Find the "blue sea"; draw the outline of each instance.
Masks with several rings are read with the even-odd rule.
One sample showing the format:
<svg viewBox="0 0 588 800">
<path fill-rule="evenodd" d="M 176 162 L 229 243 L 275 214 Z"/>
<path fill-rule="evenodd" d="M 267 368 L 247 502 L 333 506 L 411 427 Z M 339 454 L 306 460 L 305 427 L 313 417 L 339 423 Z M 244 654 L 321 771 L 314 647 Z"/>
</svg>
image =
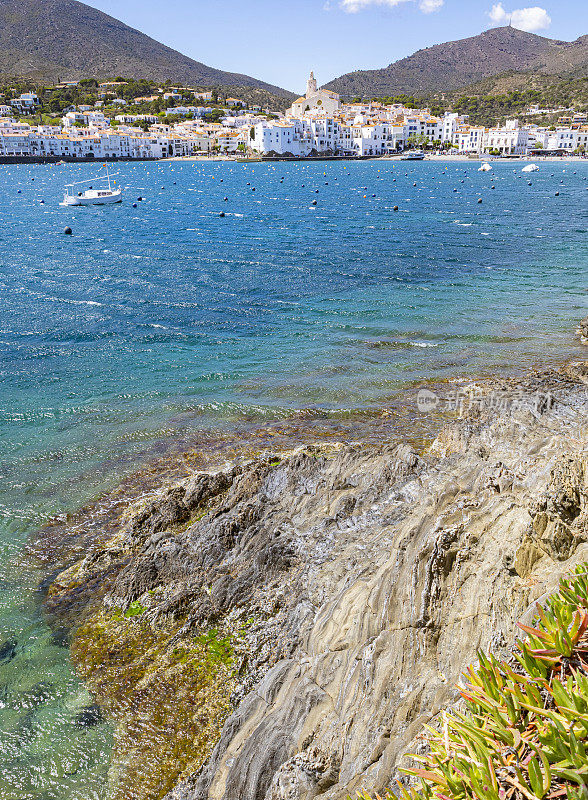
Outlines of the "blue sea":
<svg viewBox="0 0 588 800">
<path fill-rule="evenodd" d="M 113 735 L 109 724 L 82 725 L 79 716 L 93 701 L 70 668 L 66 644 L 44 622 L 36 589 L 46 571 L 22 555 L 27 542 L 48 518 L 75 511 L 157 456 L 277 421 L 341 429 L 359 419 L 367 431 L 385 408 L 405 406 L 401 434 L 420 424 L 409 403 L 416 386 L 469 376 L 515 375 L 582 354 L 573 334 L 578 321 L 587 314 L 588 240 L 588 163 L 541 163 L 539 173 L 523 175 L 521 162 L 496 163 L 491 173 L 478 173 L 479 162 L 371 162 L 258 163 L 208 162 L 123 163 L 116 167 L 125 202 L 112 207 L 61 208 L 64 183 L 95 176 L 97 165 L 0 165 L 0 671 L 0 800 L 94 800 L 107 797 L 106 776 Z"/>
</svg>

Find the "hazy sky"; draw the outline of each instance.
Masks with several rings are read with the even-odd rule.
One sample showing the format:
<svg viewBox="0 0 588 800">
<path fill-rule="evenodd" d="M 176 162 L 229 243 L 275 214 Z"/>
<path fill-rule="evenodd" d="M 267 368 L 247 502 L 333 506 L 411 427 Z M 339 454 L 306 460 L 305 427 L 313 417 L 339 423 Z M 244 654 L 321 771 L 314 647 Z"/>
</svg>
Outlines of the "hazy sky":
<svg viewBox="0 0 588 800">
<path fill-rule="evenodd" d="M 290 0 L 93 0 L 90 4 L 195 59 L 214 67 L 248 74 L 294 91 L 301 91 L 312 67 L 320 84 L 351 70 L 382 67 L 423 47 L 476 34 L 494 25 L 507 24 L 510 18 L 516 27 L 554 38 L 571 40 L 588 33 L 588 0 L 537 0 L 538 4 L 491 0 Z"/>
</svg>

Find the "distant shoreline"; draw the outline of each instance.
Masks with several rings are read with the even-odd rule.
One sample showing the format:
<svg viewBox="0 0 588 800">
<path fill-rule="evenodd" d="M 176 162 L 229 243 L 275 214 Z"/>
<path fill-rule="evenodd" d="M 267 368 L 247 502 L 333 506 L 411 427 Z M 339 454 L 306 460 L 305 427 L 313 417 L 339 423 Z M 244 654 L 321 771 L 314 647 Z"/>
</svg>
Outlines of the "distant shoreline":
<svg viewBox="0 0 588 800">
<path fill-rule="evenodd" d="M 0 165 L 21 164 L 45 164 L 78 163 L 93 163 L 98 164 L 106 162 L 162 161 L 166 159 L 160 159 L 148 157 L 139 158 L 121 157 L 107 157 L 95 158 L 64 156 L 23 156 L 0 156 Z"/>
<path fill-rule="evenodd" d="M 381 155 L 383 156 L 365 156 L 359 157 L 337 156 L 293 157 L 276 156 L 253 158 L 234 158 L 223 156 L 180 156 L 160 159 L 164 161 L 184 161 L 212 162 L 227 161 L 234 163 L 297 162 L 310 163 L 328 161 L 348 161 L 352 162 L 365 161 L 403 161 L 400 156 Z M 457 155 L 426 155 L 424 161 L 453 162 L 473 162 L 489 161 L 493 163 L 542 162 L 552 162 L 563 163 L 588 161 L 588 157 L 576 156 L 518 156 L 503 158 L 482 155 L 474 157 L 455 154 Z"/>
<path fill-rule="evenodd" d="M 400 161 L 409 162 L 401 157 L 388 155 L 351 157 L 345 156 L 322 156 L 302 157 L 266 156 L 243 158 L 217 155 L 219 156 L 175 156 L 164 158 L 141 158 L 119 157 L 91 158 L 64 156 L 0 156 L 0 165 L 27 164 L 73 164 L 77 163 L 96 164 L 107 162 L 193 162 L 205 163 L 210 162 L 249 163 L 298 162 L 309 163 L 331 161 L 361 162 L 366 161 Z M 569 163 L 580 163 L 588 161 L 588 157 L 571 155 L 561 156 L 515 156 L 504 158 L 481 155 L 474 157 L 467 155 L 432 155 L 425 155 L 424 161 L 447 162 L 473 162 L 489 161 L 493 163 L 544 162 Z"/>
</svg>

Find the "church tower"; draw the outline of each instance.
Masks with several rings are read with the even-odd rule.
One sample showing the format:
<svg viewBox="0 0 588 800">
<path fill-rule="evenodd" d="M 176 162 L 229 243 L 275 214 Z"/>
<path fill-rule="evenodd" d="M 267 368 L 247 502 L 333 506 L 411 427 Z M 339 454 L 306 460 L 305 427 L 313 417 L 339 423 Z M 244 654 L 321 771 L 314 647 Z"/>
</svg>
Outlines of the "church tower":
<svg viewBox="0 0 588 800">
<path fill-rule="evenodd" d="M 313 71 L 311 71 L 310 76 L 307 82 L 307 87 L 306 96 L 307 98 L 317 93 L 318 89 L 317 81 L 315 79 Z"/>
</svg>

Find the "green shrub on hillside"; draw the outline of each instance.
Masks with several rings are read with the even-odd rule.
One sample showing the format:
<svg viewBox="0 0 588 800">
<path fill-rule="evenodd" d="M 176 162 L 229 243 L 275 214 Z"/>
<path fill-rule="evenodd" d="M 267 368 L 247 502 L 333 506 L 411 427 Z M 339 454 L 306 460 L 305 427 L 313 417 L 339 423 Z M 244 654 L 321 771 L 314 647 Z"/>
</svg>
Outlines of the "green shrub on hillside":
<svg viewBox="0 0 588 800">
<path fill-rule="evenodd" d="M 588 564 L 583 564 L 569 577 L 561 581 L 559 591 L 548 600 L 544 607 L 538 606 L 535 627 L 519 626 L 527 635 L 526 640 L 516 642 L 516 651 L 508 662 L 480 652 L 478 665 L 467 670 L 467 686 L 460 690 L 465 702 L 465 710 L 442 714 L 441 730 L 429 729 L 429 752 L 424 756 L 411 756 L 423 766 L 401 770 L 420 781 L 420 786 L 407 788 L 399 784 L 396 793 L 405 800 L 577 800 L 588 800 Z M 366 792 L 357 795 L 364 800 L 372 800 Z M 395 797 L 388 791 L 387 798 Z"/>
</svg>

